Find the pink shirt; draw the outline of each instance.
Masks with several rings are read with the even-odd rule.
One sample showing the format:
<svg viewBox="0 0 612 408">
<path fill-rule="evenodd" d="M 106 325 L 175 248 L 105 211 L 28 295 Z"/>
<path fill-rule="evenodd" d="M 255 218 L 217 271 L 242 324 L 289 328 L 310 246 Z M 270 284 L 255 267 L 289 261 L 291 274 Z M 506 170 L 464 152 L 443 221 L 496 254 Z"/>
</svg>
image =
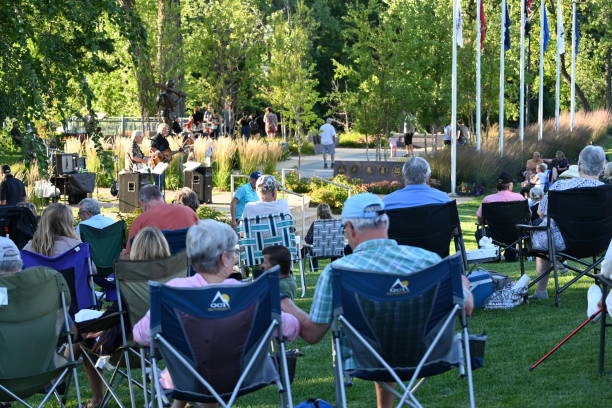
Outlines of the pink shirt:
<svg viewBox="0 0 612 408">
<path fill-rule="evenodd" d="M 482 217 L 482 203 L 500 202 L 519 201 L 526 199 L 520 194 L 512 192 L 508 190 L 503 190 L 493 194 L 489 195 L 484 198 L 476 213 L 477 217 Z"/>
</svg>

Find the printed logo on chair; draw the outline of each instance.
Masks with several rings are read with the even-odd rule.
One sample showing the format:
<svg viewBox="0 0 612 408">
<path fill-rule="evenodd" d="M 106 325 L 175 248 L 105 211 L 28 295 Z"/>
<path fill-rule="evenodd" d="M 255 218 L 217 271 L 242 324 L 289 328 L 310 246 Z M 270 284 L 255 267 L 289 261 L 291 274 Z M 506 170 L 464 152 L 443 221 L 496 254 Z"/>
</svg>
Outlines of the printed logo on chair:
<svg viewBox="0 0 612 408">
<path fill-rule="evenodd" d="M 0 306 L 7 306 L 8 304 L 8 297 L 7 288 L 3 287 L 0 287 Z"/>
<path fill-rule="evenodd" d="M 230 302 L 230 296 L 219 291 L 217 291 L 214 298 L 210 304 L 208 311 L 226 311 L 230 309 L 229 300 Z"/>
<path fill-rule="evenodd" d="M 387 295 L 402 295 L 410 292 L 409 288 L 408 287 L 409 282 L 406 280 L 402 281 L 398 278 L 393 284 L 390 288 L 387 293 Z"/>
</svg>

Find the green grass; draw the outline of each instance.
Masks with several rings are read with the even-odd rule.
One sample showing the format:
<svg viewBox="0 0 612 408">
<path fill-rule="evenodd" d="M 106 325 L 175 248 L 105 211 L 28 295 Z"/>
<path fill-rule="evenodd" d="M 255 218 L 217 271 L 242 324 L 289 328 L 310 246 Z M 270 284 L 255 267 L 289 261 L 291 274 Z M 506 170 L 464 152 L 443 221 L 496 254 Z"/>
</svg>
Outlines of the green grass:
<svg viewBox="0 0 612 408">
<path fill-rule="evenodd" d="M 574 407 L 586 405 L 593 407 L 609 407 L 612 399 L 612 377 L 600 377 L 597 370 L 599 339 L 599 324 L 589 324 L 532 373 L 527 369 L 586 318 L 586 291 L 591 282 L 587 279 L 577 283 L 563 294 L 560 309 L 554 308 L 554 300 L 537 301 L 509 310 L 492 311 L 476 310 L 470 322 L 470 332 L 475 333 L 486 333 L 488 337 L 484 367 L 474 372 L 475 390 L 477 405 L 483 407 Z M 317 397 L 334 403 L 334 388 L 331 361 L 331 338 L 329 333 L 319 344 L 309 345 L 300 340 L 289 344 L 289 348 L 297 348 L 305 354 L 298 362 L 296 377 L 292 388 L 295 402 Z M 458 377 L 456 370 L 428 379 L 416 395 L 424 406 L 439 407 L 468 406 L 467 380 Z M 356 379 L 347 392 L 350 407 L 374 407 L 375 399 L 372 384 Z M 475 212 L 479 203 L 480 199 L 458 205 L 467 249 L 475 248 Z M 239 399 L 239 407 L 278 407 L 275 387 L 268 387 Z M 483 267 L 507 274 L 516 279 L 520 273 L 518 263 L 493 263 Z M 295 302 L 305 310 L 309 309 L 317 275 L 309 272 L 307 276 L 308 296 Z M 89 389 L 85 379 L 81 374 L 81 388 L 85 398 L 89 398 Z M 535 272 L 533 262 L 528 262 L 526 271 L 533 277 Z M 608 352 L 612 351 L 612 342 L 609 335 L 607 345 Z M 127 400 L 127 388 L 121 388 L 121 395 Z M 570 276 L 562 275 L 561 283 L 568 281 Z M 612 368 L 611 356 L 607 367 Z M 136 406 L 143 406 L 141 399 Z M 135 370 L 137 377 L 141 371 Z"/>
</svg>

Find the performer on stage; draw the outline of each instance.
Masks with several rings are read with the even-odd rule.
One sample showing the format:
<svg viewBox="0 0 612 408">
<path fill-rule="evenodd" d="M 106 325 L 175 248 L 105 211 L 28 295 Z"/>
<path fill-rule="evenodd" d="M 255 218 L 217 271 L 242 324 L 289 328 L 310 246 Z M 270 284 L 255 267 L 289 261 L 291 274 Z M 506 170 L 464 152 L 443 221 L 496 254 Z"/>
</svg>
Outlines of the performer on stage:
<svg viewBox="0 0 612 408">
<path fill-rule="evenodd" d="M 153 153 L 158 152 L 162 153 L 166 152 L 170 150 L 169 142 L 168 142 L 167 138 L 169 131 L 169 126 L 164 123 L 160 123 L 157 128 L 158 133 L 151 141 L 151 152 Z"/>
<path fill-rule="evenodd" d="M 144 133 L 140 131 L 135 131 L 131 137 L 131 147 L 126 151 L 125 156 L 125 170 L 133 172 L 138 171 L 145 168 L 149 161 L 150 157 L 144 155 L 139 145 L 141 144 L 144 137 Z"/>
</svg>

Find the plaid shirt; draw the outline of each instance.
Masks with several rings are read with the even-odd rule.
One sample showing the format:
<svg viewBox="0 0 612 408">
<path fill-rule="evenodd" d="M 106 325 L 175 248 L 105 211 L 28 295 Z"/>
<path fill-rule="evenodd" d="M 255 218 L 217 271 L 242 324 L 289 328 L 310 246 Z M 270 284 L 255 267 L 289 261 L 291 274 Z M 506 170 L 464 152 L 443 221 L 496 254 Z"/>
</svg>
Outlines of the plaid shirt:
<svg viewBox="0 0 612 408">
<path fill-rule="evenodd" d="M 316 287 L 310 311 L 310 319 L 316 323 L 331 323 L 333 315 L 332 298 L 332 286 L 331 271 L 332 265 L 337 267 L 356 268 L 369 271 L 384 272 L 395 274 L 408 274 L 419 271 L 427 267 L 440 262 L 441 258 L 436 254 L 420 248 L 409 246 L 399 246 L 395 240 L 387 239 L 374 239 L 362 243 L 355 248 L 352 254 L 339 259 L 327 265 L 319 277 Z"/>
</svg>

